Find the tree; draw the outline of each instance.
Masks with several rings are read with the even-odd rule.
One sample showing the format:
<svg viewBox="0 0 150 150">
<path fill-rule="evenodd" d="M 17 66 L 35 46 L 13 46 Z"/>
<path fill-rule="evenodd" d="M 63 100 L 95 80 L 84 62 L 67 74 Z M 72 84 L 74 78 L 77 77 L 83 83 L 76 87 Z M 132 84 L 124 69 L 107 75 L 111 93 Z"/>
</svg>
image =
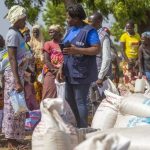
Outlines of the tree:
<svg viewBox="0 0 150 150">
<path fill-rule="evenodd" d="M 34 24 L 38 18 L 38 15 L 41 10 L 41 6 L 42 7 L 45 0 L 5 0 L 5 6 L 6 4 L 7 8 L 10 8 L 12 6 L 18 4 L 16 5 L 20 5 L 24 7 L 27 11 L 28 17 L 28 21 L 30 24 Z"/>
<path fill-rule="evenodd" d="M 149 21 L 150 15 L 150 0 L 113 0 L 105 0 L 107 1 L 101 0 L 95 0 L 96 5 L 95 6 L 101 10 L 104 15 L 113 14 L 113 15 L 116 20 L 116 22 L 112 25 L 112 29 L 111 30 L 113 34 L 116 38 L 116 40 L 118 40 L 124 29 L 126 23 L 129 19 L 133 19 L 137 25 L 138 32 L 141 33 L 146 30 L 149 30 L 150 28 L 150 19 Z M 104 5 L 101 5 L 102 4 Z"/>
<path fill-rule="evenodd" d="M 62 26 L 63 28 L 65 24 L 66 15 L 65 8 L 63 3 L 56 5 L 55 6 L 52 2 L 48 1 L 47 0 L 46 7 L 44 10 L 43 15 L 43 21 L 44 21 L 46 26 L 48 27 L 53 24 L 58 24 Z"/>
</svg>

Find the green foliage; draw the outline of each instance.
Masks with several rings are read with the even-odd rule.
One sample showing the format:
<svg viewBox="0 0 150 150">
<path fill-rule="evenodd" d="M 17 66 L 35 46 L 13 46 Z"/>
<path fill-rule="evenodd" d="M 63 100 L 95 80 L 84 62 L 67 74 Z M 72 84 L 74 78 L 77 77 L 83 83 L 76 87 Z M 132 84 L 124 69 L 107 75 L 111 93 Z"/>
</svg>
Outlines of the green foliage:
<svg viewBox="0 0 150 150">
<path fill-rule="evenodd" d="M 138 27 L 138 32 L 142 33 L 144 28 L 145 28 L 150 25 L 150 22 L 148 18 L 150 15 L 150 0 L 116 0 L 109 0 L 109 4 L 108 2 L 107 5 L 110 11 L 114 16 L 116 20 L 116 23 L 114 23 L 111 30 L 113 34 L 116 38 L 116 40 L 118 40 L 123 31 L 124 28 L 126 23 L 129 19 L 133 19 L 137 25 Z M 145 26 L 143 29 L 143 25 L 145 25 Z"/>
<path fill-rule="evenodd" d="M 41 10 L 42 5 L 43 7 L 43 2 L 46 0 L 5 0 L 5 5 L 6 5 L 8 9 L 12 6 L 17 4 L 23 6 L 27 11 L 28 17 L 28 21 L 30 24 L 34 24 L 38 18 L 38 15 Z"/>
<path fill-rule="evenodd" d="M 50 39 L 50 37 L 48 33 L 48 28 L 44 27 L 43 26 L 42 31 L 44 37 L 44 41 L 49 41 Z"/>
<path fill-rule="evenodd" d="M 63 28 L 65 24 L 66 14 L 65 8 L 63 3 L 62 5 L 62 3 L 57 5 L 53 5 L 53 3 L 49 1 L 47 1 L 46 5 L 46 9 L 44 11 L 43 15 L 43 19 L 45 23 L 46 27 L 48 27 L 53 24 L 58 24 L 62 26 Z"/>
<path fill-rule="evenodd" d="M 44 21 L 46 26 L 45 27 L 44 29 L 43 27 L 43 32 L 44 38 L 46 41 L 50 39 L 48 32 L 48 29 L 50 25 L 54 24 L 58 24 L 62 27 L 62 31 L 65 27 L 66 21 L 65 23 L 66 17 L 66 13 L 64 4 L 62 3 L 55 5 L 51 2 L 49 1 L 47 1 L 46 6 L 45 10 L 44 8 L 43 17 L 43 21 Z"/>
</svg>

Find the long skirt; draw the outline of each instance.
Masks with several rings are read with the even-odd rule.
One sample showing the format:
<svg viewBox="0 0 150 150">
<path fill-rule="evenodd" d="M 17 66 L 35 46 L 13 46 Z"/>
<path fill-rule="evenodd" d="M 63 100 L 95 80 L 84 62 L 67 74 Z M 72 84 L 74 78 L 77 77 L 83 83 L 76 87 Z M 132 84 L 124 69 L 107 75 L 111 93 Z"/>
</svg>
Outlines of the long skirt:
<svg viewBox="0 0 150 150">
<path fill-rule="evenodd" d="M 10 68 L 9 70 L 5 71 L 4 74 L 5 85 L 4 90 L 4 114 L 3 118 L 2 131 L 5 135 L 5 138 L 10 139 L 14 139 L 19 140 L 24 139 L 25 135 L 25 122 L 26 114 L 24 113 L 21 114 L 16 116 L 15 114 L 14 116 L 14 111 L 11 104 L 11 97 L 9 96 L 9 92 L 11 92 L 14 88 L 15 90 L 15 80 L 12 72 Z M 21 81 L 23 81 L 23 75 L 21 72 L 20 75 Z"/>
<path fill-rule="evenodd" d="M 51 72 L 47 72 L 44 76 L 43 90 L 42 95 L 42 99 L 49 98 L 56 98 L 57 94 L 57 92 L 55 82 L 55 77 Z"/>
</svg>

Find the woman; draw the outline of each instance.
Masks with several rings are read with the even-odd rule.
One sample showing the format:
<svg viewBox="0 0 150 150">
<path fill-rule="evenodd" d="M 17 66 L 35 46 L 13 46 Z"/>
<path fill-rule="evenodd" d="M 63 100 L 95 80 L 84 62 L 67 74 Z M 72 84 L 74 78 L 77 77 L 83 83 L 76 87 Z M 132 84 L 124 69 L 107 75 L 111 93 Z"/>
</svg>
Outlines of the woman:
<svg viewBox="0 0 150 150">
<path fill-rule="evenodd" d="M 25 43 L 24 39 L 19 30 L 24 28 L 25 27 L 26 17 L 26 12 L 24 8 L 18 5 L 14 5 L 16 6 L 11 7 L 7 15 L 7 18 L 11 24 L 11 27 L 10 27 L 6 37 L 6 44 L 8 51 L 8 53 L 10 64 L 5 70 L 4 75 L 5 86 L 4 89 L 4 111 L 3 126 L 2 131 L 4 134 L 6 139 L 8 139 L 8 149 L 13 149 L 19 144 L 19 140 L 20 140 L 24 139 L 25 135 L 25 128 L 24 124 L 26 115 L 24 114 L 26 113 L 22 113 L 16 116 L 12 107 L 11 102 L 11 98 L 8 93 L 15 89 L 18 93 L 23 91 L 23 84 L 24 80 L 23 75 L 26 68 L 25 69 L 26 63 L 27 62 L 22 59 L 25 58 L 26 52 Z"/>
<path fill-rule="evenodd" d="M 142 36 L 141 38 L 142 44 L 140 45 L 139 52 L 139 75 L 140 79 L 143 75 L 146 75 L 146 77 L 150 85 L 150 32 L 144 32 L 143 34 L 142 32 Z"/>
<path fill-rule="evenodd" d="M 135 32 L 134 28 L 135 28 L 134 22 L 132 21 L 128 21 L 126 25 L 126 32 L 121 36 L 120 41 L 125 62 L 123 68 L 124 80 L 125 84 L 132 83 L 133 80 L 135 80 L 135 76 L 137 75 L 138 71 L 137 61 L 138 59 L 138 50 L 140 43 L 140 36 L 139 34 Z"/>
<path fill-rule="evenodd" d="M 28 58 L 30 58 L 28 64 L 28 66 L 25 72 L 24 79 L 25 80 L 24 87 L 25 93 L 25 97 L 27 104 L 27 108 L 28 106 L 29 110 L 33 110 L 38 109 L 38 108 L 35 95 L 34 85 L 33 85 L 35 78 L 35 63 L 32 50 L 31 49 L 28 43 L 30 40 L 30 31 L 28 27 L 25 27 L 21 32 L 23 35 L 26 42 L 25 44 L 27 51 Z"/>
<path fill-rule="evenodd" d="M 91 82 L 96 81 L 97 79 L 96 55 L 97 54 L 99 53 L 100 47 L 100 43 L 99 38 L 97 32 L 94 28 L 89 25 L 86 24 L 82 21 L 87 17 L 83 8 L 80 4 L 76 4 L 69 7 L 68 6 L 67 13 L 67 22 L 70 28 L 69 27 L 68 31 L 63 40 L 64 46 L 63 52 L 64 56 L 64 62 L 63 67 L 61 67 L 57 75 L 57 79 L 59 80 L 63 80 L 63 72 L 65 76 L 66 85 L 65 90 L 65 97 L 68 102 L 70 105 L 75 115 L 77 121 L 78 127 L 87 127 L 87 118 L 88 114 L 87 103 L 88 105 L 87 97 L 89 89 Z"/>
<path fill-rule="evenodd" d="M 55 82 L 56 74 L 60 66 L 62 65 L 63 61 L 63 56 L 61 51 L 59 45 L 60 42 L 62 37 L 61 28 L 59 25 L 51 25 L 49 28 L 49 33 L 52 39 L 52 40 L 45 43 L 44 46 L 43 50 L 44 52 L 44 69 L 43 67 L 44 75 L 44 79 L 43 88 L 42 99 L 49 98 L 55 98 L 57 95 Z"/>
<path fill-rule="evenodd" d="M 32 29 L 31 39 L 29 43 L 30 46 L 33 51 L 35 60 L 36 72 L 36 78 L 41 74 L 43 66 L 43 50 L 42 52 L 43 48 L 44 41 L 43 37 L 42 32 L 39 25 L 34 25 Z M 36 80 L 34 83 L 35 90 L 36 94 L 36 99 L 38 102 L 39 103 L 41 102 L 42 98 L 42 84 Z"/>
</svg>

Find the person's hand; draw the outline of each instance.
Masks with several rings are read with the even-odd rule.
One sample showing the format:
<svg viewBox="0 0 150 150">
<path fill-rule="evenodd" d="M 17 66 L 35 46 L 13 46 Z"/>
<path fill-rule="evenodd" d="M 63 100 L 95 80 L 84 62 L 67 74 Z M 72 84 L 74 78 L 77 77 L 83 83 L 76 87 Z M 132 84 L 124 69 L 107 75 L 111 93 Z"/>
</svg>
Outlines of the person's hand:
<svg viewBox="0 0 150 150">
<path fill-rule="evenodd" d="M 58 71 L 58 69 L 53 68 L 52 70 L 51 68 L 51 72 L 55 77 Z"/>
<path fill-rule="evenodd" d="M 23 91 L 23 88 L 21 83 L 17 82 L 16 85 L 15 90 L 19 93 Z"/>
<path fill-rule="evenodd" d="M 79 51 L 76 46 L 72 45 L 71 46 L 71 47 L 64 48 L 63 50 L 63 54 L 72 55 L 78 55 L 79 53 Z"/>
<path fill-rule="evenodd" d="M 57 81 L 62 82 L 64 81 L 64 77 L 62 67 L 60 67 L 56 75 L 56 79 Z"/>
<path fill-rule="evenodd" d="M 96 81 L 97 85 L 101 87 L 103 84 L 103 79 L 99 79 Z"/>
<path fill-rule="evenodd" d="M 139 71 L 138 76 L 140 80 L 143 76 L 143 73 L 141 72 L 140 73 Z"/>
</svg>

